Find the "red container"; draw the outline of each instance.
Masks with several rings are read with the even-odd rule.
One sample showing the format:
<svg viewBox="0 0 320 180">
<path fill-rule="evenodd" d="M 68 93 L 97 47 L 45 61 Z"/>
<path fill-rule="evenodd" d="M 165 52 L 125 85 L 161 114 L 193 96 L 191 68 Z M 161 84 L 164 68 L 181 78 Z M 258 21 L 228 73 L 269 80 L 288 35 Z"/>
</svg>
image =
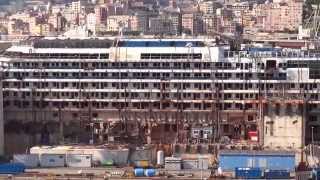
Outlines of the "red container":
<svg viewBox="0 0 320 180">
<path fill-rule="evenodd" d="M 258 132 L 256 131 L 249 131 L 248 134 L 250 140 L 253 141 L 258 141 Z"/>
</svg>

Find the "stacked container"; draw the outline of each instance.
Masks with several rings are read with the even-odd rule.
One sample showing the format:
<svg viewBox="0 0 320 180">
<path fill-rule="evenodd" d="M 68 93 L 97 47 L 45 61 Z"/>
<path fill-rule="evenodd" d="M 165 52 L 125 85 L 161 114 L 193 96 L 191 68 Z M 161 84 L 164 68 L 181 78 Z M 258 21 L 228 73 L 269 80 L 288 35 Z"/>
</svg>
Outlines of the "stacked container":
<svg viewBox="0 0 320 180">
<path fill-rule="evenodd" d="M 43 167 L 64 167 L 65 165 L 65 155 L 57 154 L 41 154 L 40 157 L 40 166 Z"/>
<path fill-rule="evenodd" d="M 262 172 L 260 168 L 250 168 L 247 167 L 243 168 L 236 168 L 235 171 L 235 178 L 238 179 L 258 179 L 262 178 Z"/>
<path fill-rule="evenodd" d="M 160 150 L 158 151 L 157 152 L 157 165 L 163 166 L 164 164 L 164 151 Z"/>
<path fill-rule="evenodd" d="M 144 176 L 144 169 L 142 168 L 135 168 L 134 171 L 134 173 L 136 177 L 140 177 Z"/>
<path fill-rule="evenodd" d="M 268 169 L 264 171 L 264 178 L 269 179 L 290 179 L 290 172 L 286 170 L 268 170 Z"/>
<path fill-rule="evenodd" d="M 152 177 L 156 175 L 156 173 L 155 169 L 154 169 L 148 168 L 150 169 L 145 169 L 144 171 L 144 175 L 148 177 Z"/>
<path fill-rule="evenodd" d="M 13 162 L 16 163 L 20 163 L 24 165 L 28 168 L 34 168 L 38 167 L 39 163 L 39 155 L 37 154 L 17 154 L 13 156 Z"/>
<path fill-rule="evenodd" d="M 0 164 L 0 174 L 15 174 L 24 173 L 26 168 L 25 165 L 24 165 L 20 163 L 7 163 L 5 164 Z"/>
<path fill-rule="evenodd" d="M 66 165 L 69 167 L 91 167 L 92 163 L 92 155 L 72 154 L 67 154 L 66 159 Z"/>
<path fill-rule="evenodd" d="M 156 170 L 152 168 L 145 169 L 141 168 L 135 168 L 134 171 L 135 176 L 138 177 L 146 176 L 147 177 L 154 177 L 156 174 Z"/>
<path fill-rule="evenodd" d="M 165 160 L 165 169 L 168 170 L 181 170 L 182 159 L 177 157 L 166 157 Z"/>
</svg>

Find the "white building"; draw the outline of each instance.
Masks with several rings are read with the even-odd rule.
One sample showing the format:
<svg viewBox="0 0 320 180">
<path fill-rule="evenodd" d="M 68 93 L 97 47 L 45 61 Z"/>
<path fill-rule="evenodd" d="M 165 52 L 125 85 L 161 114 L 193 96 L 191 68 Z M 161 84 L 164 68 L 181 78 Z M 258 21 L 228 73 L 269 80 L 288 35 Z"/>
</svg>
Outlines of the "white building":
<svg viewBox="0 0 320 180">
<path fill-rule="evenodd" d="M 89 31 L 90 30 L 93 34 L 94 36 L 96 33 L 97 24 L 96 19 L 97 21 L 95 13 L 89 13 L 87 16 L 86 20 L 86 24 Z"/>
<path fill-rule="evenodd" d="M 81 1 L 76 1 L 71 3 L 71 7 L 72 11 L 74 11 L 76 13 L 80 13 L 81 9 Z"/>
<path fill-rule="evenodd" d="M 125 15 L 117 15 L 115 16 L 109 16 L 107 19 L 107 30 L 110 31 L 118 31 L 121 27 L 123 31 L 130 31 L 131 29 L 131 16 Z"/>
</svg>

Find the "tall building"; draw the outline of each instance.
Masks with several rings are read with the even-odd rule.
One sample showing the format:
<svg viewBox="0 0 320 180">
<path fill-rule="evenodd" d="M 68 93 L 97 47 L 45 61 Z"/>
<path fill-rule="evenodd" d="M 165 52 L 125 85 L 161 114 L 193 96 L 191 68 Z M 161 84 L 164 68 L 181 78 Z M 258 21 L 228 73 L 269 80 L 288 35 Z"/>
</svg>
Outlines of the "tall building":
<svg viewBox="0 0 320 180">
<path fill-rule="evenodd" d="M 122 28 L 122 31 L 131 31 L 131 16 L 127 15 L 116 15 L 114 16 L 109 16 L 107 19 L 107 31 L 119 31 L 120 28 Z"/>
<path fill-rule="evenodd" d="M 176 35 L 180 35 L 182 30 L 182 17 L 180 13 L 174 12 L 172 12 L 167 15 L 170 20 L 171 18 L 172 24 L 172 34 Z"/>
<path fill-rule="evenodd" d="M 182 32 L 185 33 L 189 34 L 194 35 L 202 34 L 203 32 L 203 27 L 202 14 L 200 13 L 191 13 L 187 14 L 183 14 L 182 17 Z"/>
<path fill-rule="evenodd" d="M 219 19 L 215 16 L 217 15 L 209 14 L 205 14 L 202 16 L 203 22 L 203 32 L 205 33 L 209 33 L 220 32 L 220 29 L 221 25 Z"/>
<path fill-rule="evenodd" d="M 97 25 L 97 21 L 96 14 L 94 13 L 91 13 L 87 14 L 86 24 L 89 31 L 90 30 L 93 34 L 94 36 L 96 33 Z"/>
<path fill-rule="evenodd" d="M 15 20 L 17 19 L 11 19 L 10 21 L 9 19 L 8 26 L 8 34 L 11 35 L 28 35 L 30 33 L 29 28 L 29 23 L 23 22 L 23 21 L 19 19 Z"/>
<path fill-rule="evenodd" d="M 216 13 L 216 9 L 222 6 L 218 3 L 213 1 L 203 1 L 199 3 L 199 8 L 202 13 L 207 14 L 214 14 Z"/>
<path fill-rule="evenodd" d="M 102 6 L 98 5 L 99 6 L 95 6 L 94 12 L 96 17 L 96 24 L 106 23 L 106 21 L 108 14 L 108 10 L 106 6 Z"/>
<path fill-rule="evenodd" d="M 29 22 L 29 20 L 31 16 L 29 13 L 22 12 L 18 12 L 14 14 L 13 14 L 9 17 L 10 21 L 12 19 L 17 19 L 15 20 L 19 19 L 23 21 L 24 22 Z"/>
<path fill-rule="evenodd" d="M 8 28 L 9 19 L 8 18 L 4 18 L 0 17 L 0 27 Z"/>
<path fill-rule="evenodd" d="M 172 20 L 165 16 L 160 16 L 162 15 L 155 17 L 150 17 L 149 20 L 149 32 L 153 34 L 175 34 L 173 26 L 173 24 Z"/>
<path fill-rule="evenodd" d="M 177 8 L 177 0 L 168 0 L 169 2 L 169 7 L 173 8 Z"/>
<path fill-rule="evenodd" d="M 262 30 L 271 32 L 282 31 L 287 31 L 285 30 L 294 31 L 298 29 L 298 28 L 302 23 L 303 2 L 298 0 L 292 0 L 294 1 L 289 1 L 277 3 L 272 3 L 262 4 L 254 8 L 258 8 L 262 10 L 265 15 L 263 24 L 263 28 Z"/>
<path fill-rule="evenodd" d="M 53 14 L 49 16 L 48 23 L 52 25 L 53 29 L 57 32 L 60 32 L 64 30 L 65 29 L 65 25 L 66 23 L 64 17 L 60 14 L 62 13 L 57 13 L 59 14 Z"/>
<path fill-rule="evenodd" d="M 131 17 L 131 29 L 132 31 L 136 31 L 143 32 L 144 33 L 148 31 L 148 16 L 146 15 L 140 14 L 142 15 L 138 14 Z"/>
<path fill-rule="evenodd" d="M 56 4 L 52 6 L 51 9 L 51 13 L 54 14 L 60 13 L 66 8 L 65 4 Z"/>
<path fill-rule="evenodd" d="M 80 1 L 75 1 L 71 2 L 71 10 L 75 13 L 80 13 L 81 11 L 81 1 L 79 0 Z"/>
<path fill-rule="evenodd" d="M 40 31 L 40 26 L 38 26 L 39 22 L 37 17 L 30 17 L 29 22 L 28 20 L 29 26 L 29 30 L 31 35 L 39 35 Z"/>
<path fill-rule="evenodd" d="M 71 10 L 73 9 L 67 8 L 62 12 L 62 14 L 65 18 L 68 23 L 74 25 L 78 25 L 79 23 L 79 13 L 77 13 L 73 11 Z"/>
</svg>

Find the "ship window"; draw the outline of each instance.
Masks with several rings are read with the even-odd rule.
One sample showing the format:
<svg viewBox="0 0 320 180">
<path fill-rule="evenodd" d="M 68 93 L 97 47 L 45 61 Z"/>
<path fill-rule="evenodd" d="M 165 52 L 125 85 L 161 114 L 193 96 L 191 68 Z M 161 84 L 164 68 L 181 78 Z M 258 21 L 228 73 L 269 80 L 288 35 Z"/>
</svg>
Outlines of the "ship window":
<svg viewBox="0 0 320 180">
<path fill-rule="evenodd" d="M 201 64 L 199 63 L 194 63 L 194 67 L 196 68 L 200 68 L 201 66 Z"/>
<path fill-rule="evenodd" d="M 222 67 L 222 62 L 216 62 L 215 67 L 217 67 L 219 69 L 223 68 Z"/>
<path fill-rule="evenodd" d="M 309 121 L 317 121 L 317 117 L 315 116 L 310 116 L 309 119 Z"/>
<path fill-rule="evenodd" d="M 128 63 L 123 62 L 119 65 L 122 67 L 127 67 L 128 65 Z"/>
<path fill-rule="evenodd" d="M 128 73 L 121 73 L 121 77 L 128 77 Z"/>
<path fill-rule="evenodd" d="M 200 59 L 202 58 L 202 54 L 198 53 L 187 54 L 183 53 L 185 54 L 180 54 L 174 53 L 170 54 L 166 53 L 162 54 L 151 54 L 143 53 L 140 55 L 141 59 L 170 59 L 168 58 L 173 59 L 190 59 L 188 58 L 196 59 Z"/>
<path fill-rule="evenodd" d="M 249 69 L 252 68 L 252 64 L 250 63 L 245 63 L 245 69 Z"/>
<path fill-rule="evenodd" d="M 180 68 L 180 63 L 175 62 L 174 64 L 174 68 Z"/>
<path fill-rule="evenodd" d="M 222 77 L 222 73 L 217 73 L 215 74 L 216 78 L 221 79 Z"/>
<path fill-rule="evenodd" d="M 312 79 L 320 79 L 320 70 L 315 68 L 310 68 L 309 71 L 309 78 Z"/>
<path fill-rule="evenodd" d="M 266 64 L 266 68 L 267 70 L 271 69 L 275 69 L 277 65 L 277 64 L 276 60 L 267 60 Z"/>
<path fill-rule="evenodd" d="M 100 54 L 100 59 L 109 59 L 109 54 Z"/>
<path fill-rule="evenodd" d="M 141 59 L 150 59 L 150 56 L 152 55 L 148 54 L 141 54 Z"/>
<path fill-rule="evenodd" d="M 183 68 L 190 68 L 190 63 L 183 63 Z"/>
<path fill-rule="evenodd" d="M 315 83 L 313 83 L 312 86 L 313 89 L 317 89 L 317 84 Z"/>
<path fill-rule="evenodd" d="M 183 77 L 185 78 L 190 77 L 190 74 L 188 73 L 183 73 Z"/>
<path fill-rule="evenodd" d="M 171 75 L 168 73 L 164 73 L 163 72 L 162 77 L 167 78 Z"/>
<path fill-rule="evenodd" d="M 275 113 L 276 115 L 280 115 L 280 107 L 281 109 L 280 104 L 277 103 L 275 106 Z"/>
<path fill-rule="evenodd" d="M 160 59 L 161 55 L 160 57 L 160 54 L 151 54 L 151 59 Z"/>
<path fill-rule="evenodd" d="M 149 64 L 148 62 L 142 62 L 141 61 L 140 66 L 143 67 L 147 68 Z M 139 64 L 138 63 L 138 65 L 139 65 Z"/>
<path fill-rule="evenodd" d="M 169 68 L 170 67 L 170 63 L 166 62 L 164 62 L 163 64 L 162 62 L 162 67 Z"/>
<path fill-rule="evenodd" d="M 111 67 L 114 67 L 112 68 L 117 67 L 118 67 L 118 63 L 113 62 L 112 64 L 111 62 Z"/>
<path fill-rule="evenodd" d="M 160 67 L 160 63 L 153 63 L 153 67 Z"/>
<path fill-rule="evenodd" d="M 279 73 L 279 77 L 281 80 L 285 80 L 286 78 L 286 73 Z"/>
<path fill-rule="evenodd" d="M 232 65 L 231 63 L 224 63 L 224 69 L 231 69 Z"/>
</svg>

